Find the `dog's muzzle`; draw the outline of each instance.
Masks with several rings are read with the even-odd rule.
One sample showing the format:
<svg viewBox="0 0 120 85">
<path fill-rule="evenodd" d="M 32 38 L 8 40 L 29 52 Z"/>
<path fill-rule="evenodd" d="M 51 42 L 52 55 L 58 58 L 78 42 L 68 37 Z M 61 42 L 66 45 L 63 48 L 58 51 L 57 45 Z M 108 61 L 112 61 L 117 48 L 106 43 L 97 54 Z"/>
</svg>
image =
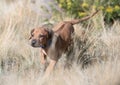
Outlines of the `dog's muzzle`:
<svg viewBox="0 0 120 85">
<path fill-rule="evenodd" d="M 39 40 L 34 39 L 32 40 L 31 41 L 31 46 L 34 47 L 38 47 L 45 48 L 45 46 L 41 44 L 39 44 L 41 43 L 37 41 Z"/>
</svg>

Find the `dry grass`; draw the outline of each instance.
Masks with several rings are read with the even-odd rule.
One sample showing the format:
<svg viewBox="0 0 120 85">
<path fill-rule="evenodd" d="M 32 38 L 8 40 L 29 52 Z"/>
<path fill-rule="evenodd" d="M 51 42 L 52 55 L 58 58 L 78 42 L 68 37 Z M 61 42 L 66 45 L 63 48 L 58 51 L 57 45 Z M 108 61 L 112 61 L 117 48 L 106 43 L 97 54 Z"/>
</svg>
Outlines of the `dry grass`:
<svg viewBox="0 0 120 85">
<path fill-rule="evenodd" d="M 109 27 L 104 25 L 102 13 L 100 13 L 89 22 L 93 22 L 92 26 L 88 25 L 85 29 L 80 25 L 76 25 L 75 28 L 75 35 L 74 46 L 72 50 L 69 54 L 69 60 L 70 60 L 69 64 L 73 64 L 72 65 L 71 69 L 64 69 L 64 67 L 66 59 L 65 60 L 66 55 L 62 55 L 64 56 L 59 60 L 53 73 L 49 78 L 44 80 L 42 77 L 43 73 L 43 67 L 40 63 L 39 57 L 39 49 L 32 48 L 29 44 L 28 37 L 29 39 L 29 33 L 32 28 L 41 25 L 42 20 L 39 14 L 37 14 L 30 10 L 29 6 L 28 8 L 29 3 L 25 3 L 28 5 L 22 5 L 22 6 L 18 3 L 14 3 L 16 4 L 12 4 L 12 8 L 8 7 L 9 10 L 13 10 L 6 13 L 5 11 L 1 9 L 0 24 L 0 85 L 74 85 L 120 85 L 119 79 L 120 77 L 120 57 L 119 59 L 120 53 L 120 32 L 119 30 L 120 26 L 120 22 L 115 22 L 113 26 Z M 82 31 L 83 30 L 85 31 L 84 35 Z M 15 9 L 10 9 L 13 8 Z"/>
</svg>

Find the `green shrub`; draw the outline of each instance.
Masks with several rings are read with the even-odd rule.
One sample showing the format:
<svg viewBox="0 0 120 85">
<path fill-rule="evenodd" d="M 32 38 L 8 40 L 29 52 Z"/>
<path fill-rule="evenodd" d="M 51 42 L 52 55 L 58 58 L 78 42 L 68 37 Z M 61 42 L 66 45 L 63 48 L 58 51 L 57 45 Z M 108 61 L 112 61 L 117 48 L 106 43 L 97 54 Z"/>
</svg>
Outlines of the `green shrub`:
<svg viewBox="0 0 120 85">
<path fill-rule="evenodd" d="M 92 9 L 93 10 L 99 9 L 103 11 L 103 15 L 105 16 L 104 19 L 106 23 L 109 23 L 114 21 L 115 20 L 120 19 L 120 1 L 118 0 L 57 0 L 57 2 L 62 9 L 64 9 L 67 14 L 74 15 L 76 19 L 77 18 L 80 18 L 85 16 L 89 14 L 89 11 L 90 13 Z"/>
</svg>

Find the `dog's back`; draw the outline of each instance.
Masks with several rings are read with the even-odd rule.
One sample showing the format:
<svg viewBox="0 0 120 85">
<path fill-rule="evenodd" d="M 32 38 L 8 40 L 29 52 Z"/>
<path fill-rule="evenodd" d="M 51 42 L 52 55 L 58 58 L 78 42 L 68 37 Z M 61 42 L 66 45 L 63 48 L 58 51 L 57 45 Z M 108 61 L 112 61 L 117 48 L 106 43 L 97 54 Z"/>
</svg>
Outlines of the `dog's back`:
<svg viewBox="0 0 120 85">
<path fill-rule="evenodd" d="M 60 29 L 59 29 L 56 31 L 54 32 L 59 35 L 59 38 L 61 42 L 61 49 L 66 50 L 69 45 L 71 41 L 72 35 L 74 32 L 74 28 L 72 24 L 67 22 L 63 22 L 61 25 Z M 59 45 L 60 45 L 60 44 L 59 43 Z"/>
</svg>

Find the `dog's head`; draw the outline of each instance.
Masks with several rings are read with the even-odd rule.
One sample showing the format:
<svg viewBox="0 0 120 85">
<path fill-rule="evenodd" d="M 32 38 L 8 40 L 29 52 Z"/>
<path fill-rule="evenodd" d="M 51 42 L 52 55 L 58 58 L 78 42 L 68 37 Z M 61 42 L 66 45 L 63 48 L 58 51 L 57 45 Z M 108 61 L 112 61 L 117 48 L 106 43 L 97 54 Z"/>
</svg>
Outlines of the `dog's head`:
<svg viewBox="0 0 120 85">
<path fill-rule="evenodd" d="M 34 47 L 40 47 L 44 48 L 46 45 L 49 39 L 52 37 L 53 31 L 50 29 L 42 27 L 37 28 L 33 29 L 32 29 L 30 34 L 31 34 L 30 38 L 28 39 L 31 40 L 31 46 Z"/>
</svg>

